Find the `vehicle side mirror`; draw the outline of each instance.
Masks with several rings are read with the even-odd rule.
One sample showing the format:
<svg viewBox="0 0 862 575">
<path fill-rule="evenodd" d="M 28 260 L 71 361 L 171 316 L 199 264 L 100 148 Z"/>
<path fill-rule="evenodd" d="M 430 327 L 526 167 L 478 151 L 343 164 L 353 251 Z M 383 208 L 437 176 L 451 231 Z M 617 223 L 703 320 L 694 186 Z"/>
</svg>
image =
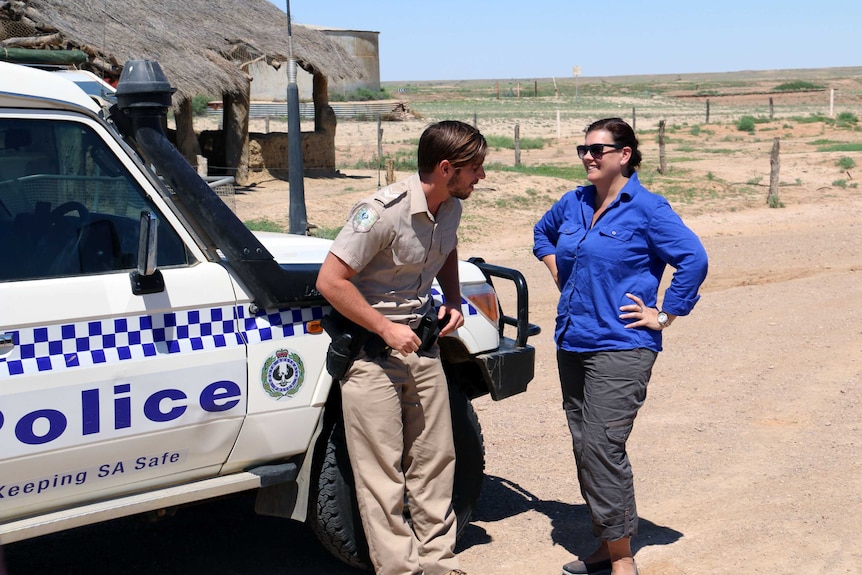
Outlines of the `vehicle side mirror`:
<svg viewBox="0 0 862 575">
<path fill-rule="evenodd" d="M 157 236 L 158 222 L 156 216 L 148 210 L 143 210 L 140 215 L 140 222 L 138 244 L 138 258 L 137 269 L 130 273 L 133 294 L 140 295 L 164 292 L 164 282 L 162 274 L 157 268 Z"/>
</svg>

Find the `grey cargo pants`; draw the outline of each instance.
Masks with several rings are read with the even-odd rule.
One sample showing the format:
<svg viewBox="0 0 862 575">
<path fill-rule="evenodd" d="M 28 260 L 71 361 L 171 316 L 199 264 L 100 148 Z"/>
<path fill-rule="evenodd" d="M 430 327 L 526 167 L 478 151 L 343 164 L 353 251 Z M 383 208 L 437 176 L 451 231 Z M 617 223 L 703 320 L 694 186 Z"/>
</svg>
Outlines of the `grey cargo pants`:
<svg viewBox="0 0 862 575">
<path fill-rule="evenodd" d="M 590 510 L 594 534 L 601 540 L 612 541 L 637 535 L 638 519 L 634 494 L 633 475 L 626 449 L 626 444 L 638 411 L 645 401 L 648 383 L 657 353 L 648 349 L 641 348 L 632 350 L 584 353 L 558 350 L 557 356 L 563 399 L 563 404 L 573 441 L 573 447 L 581 493 Z"/>
</svg>

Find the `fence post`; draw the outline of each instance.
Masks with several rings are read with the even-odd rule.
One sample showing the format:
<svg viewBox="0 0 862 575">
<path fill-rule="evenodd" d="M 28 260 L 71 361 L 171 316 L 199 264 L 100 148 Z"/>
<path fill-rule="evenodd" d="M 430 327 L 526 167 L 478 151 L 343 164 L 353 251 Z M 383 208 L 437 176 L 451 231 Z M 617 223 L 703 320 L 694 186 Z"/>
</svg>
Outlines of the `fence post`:
<svg viewBox="0 0 862 575">
<path fill-rule="evenodd" d="M 477 128 L 477 114 L 475 111 L 473 114 L 473 127 L 476 128 Z"/>
<path fill-rule="evenodd" d="M 658 170 L 661 175 L 666 173 L 665 141 L 665 128 L 666 120 L 660 120 L 659 123 L 658 135 L 659 149 L 659 168 Z"/>
<path fill-rule="evenodd" d="M 769 99 L 769 117 L 770 121 L 772 121 L 774 116 L 774 106 L 773 99 L 771 96 Z"/>
<path fill-rule="evenodd" d="M 382 142 L 383 130 L 381 126 L 381 116 L 382 115 L 378 114 L 377 119 L 377 171 L 378 179 L 377 186 L 379 190 L 381 187 L 380 176 L 382 157 L 383 159 L 383 151 Z"/>
<path fill-rule="evenodd" d="M 377 150 L 378 160 L 382 159 L 383 155 L 382 139 L 383 135 L 383 131 L 381 123 L 381 116 L 382 115 L 378 114 L 377 121 Z"/>
<path fill-rule="evenodd" d="M 778 137 L 774 138 L 772 150 L 770 158 L 770 177 L 769 192 L 767 200 L 767 204 L 771 207 L 778 207 L 779 203 L 778 193 L 779 181 L 780 158 L 779 157 L 780 141 Z"/>
<path fill-rule="evenodd" d="M 557 139 L 559 140 L 561 137 L 561 125 L 560 112 L 558 109 L 556 112 L 557 132 Z"/>
<path fill-rule="evenodd" d="M 634 106 L 632 109 L 632 130 L 636 132 L 636 109 Z"/>
<path fill-rule="evenodd" d="M 518 167 L 521 165 L 520 132 L 519 123 L 516 123 L 514 129 L 514 144 L 515 166 Z"/>
<path fill-rule="evenodd" d="M 387 186 L 391 185 L 391 184 L 395 183 L 394 164 L 394 158 L 388 158 L 387 160 L 385 180 Z"/>
<path fill-rule="evenodd" d="M 710 109 L 710 102 L 708 98 L 706 101 L 706 114 L 705 123 L 709 125 Z"/>
</svg>

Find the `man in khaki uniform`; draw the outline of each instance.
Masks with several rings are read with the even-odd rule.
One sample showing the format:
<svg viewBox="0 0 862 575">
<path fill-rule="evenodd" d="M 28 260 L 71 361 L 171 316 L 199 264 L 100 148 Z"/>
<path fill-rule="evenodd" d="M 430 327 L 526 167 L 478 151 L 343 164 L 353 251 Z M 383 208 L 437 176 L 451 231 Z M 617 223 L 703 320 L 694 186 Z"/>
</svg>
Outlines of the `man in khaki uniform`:
<svg viewBox="0 0 862 575">
<path fill-rule="evenodd" d="M 439 335 L 449 334 L 465 323 L 461 311 L 456 233 L 461 214 L 461 203 L 485 175 L 482 165 L 488 148 L 485 139 L 473 126 L 451 120 L 430 125 L 421 136 L 418 149 L 418 173 L 357 203 L 321 267 L 317 288 L 345 318 L 381 338 L 387 349 L 371 357 L 363 348 L 340 381 L 348 451 L 355 479 L 359 508 L 376 575 L 463 575 L 454 552 L 456 529 L 452 500 L 455 460 L 447 384 L 436 344 L 428 350 L 420 350 L 421 340 L 413 330 L 425 314 L 434 309 L 430 291 L 436 276 L 445 300 L 436 315 L 439 319 L 449 316 Z M 405 489 L 413 527 L 403 519 Z"/>
</svg>

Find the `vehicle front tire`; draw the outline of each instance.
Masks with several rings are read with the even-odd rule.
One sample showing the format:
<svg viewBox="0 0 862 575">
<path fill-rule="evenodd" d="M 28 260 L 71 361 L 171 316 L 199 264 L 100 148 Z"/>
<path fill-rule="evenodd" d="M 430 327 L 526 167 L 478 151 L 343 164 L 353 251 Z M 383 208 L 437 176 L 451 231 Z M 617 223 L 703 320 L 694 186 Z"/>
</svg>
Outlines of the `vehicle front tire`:
<svg viewBox="0 0 862 575">
<path fill-rule="evenodd" d="M 312 475 L 316 480 L 311 487 L 308 520 L 314 533 L 323 546 L 336 557 L 348 565 L 367 570 L 372 569 L 356 499 L 353 476 L 349 461 L 340 410 L 335 414 L 329 413 L 329 420 L 324 430 L 325 441 L 315 459 Z M 457 537 L 461 536 L 468 524 L 477 504 L 484 476 L 484 443 L 478 418 L 467 395 L 457 387 L 450 385 L 449 391 L 456 459 L 453 505 L 457 518 Z"/>
</svg>

